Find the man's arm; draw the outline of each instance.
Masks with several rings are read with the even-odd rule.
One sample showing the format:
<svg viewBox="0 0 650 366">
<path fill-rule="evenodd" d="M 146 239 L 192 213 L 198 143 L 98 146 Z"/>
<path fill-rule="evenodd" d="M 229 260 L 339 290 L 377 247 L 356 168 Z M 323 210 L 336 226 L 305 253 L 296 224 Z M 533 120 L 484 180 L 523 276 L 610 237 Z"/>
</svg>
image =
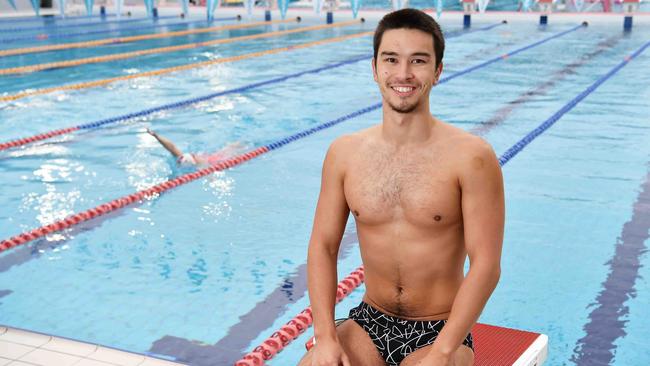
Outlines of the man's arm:
<svg viewBox="0 0 650 366">
<path fill-rule="evenodd" d="M 461 164 L 459 181 L 461 189 L 464 239 L 470 262 L 470 268 L 455 298 L 448 321 L 433 346 L 431 355 L 449 359 L 460 345 L 475 323 L 496 286 L 500 276 L 500 263 L 502 247 L 505 211 L 503 181 L 499 163 L 491 147 L 482 140 L 473 140 L 469 153 Z"/>
<path fill-rule="evenodd" d="M 349 137 L 344 136 L 333 142 L 328 151 L 323 165 L 321 187 L 320 194 L 316 210 L 313 228 L 309 244 L 308 259 L 308 280 L 309 296 L 312 308 L 315 336 L 319 345 L 320 344 L 330 341 L 338 341 L 334 323 L 334 311 L 337 281 L 337 257 L 340 244 L 349 213 L 349 209 L 344 195 L 343 186 L 345 157 L 347 153 L 346 148 L 349 144 Z"/>
</svg>

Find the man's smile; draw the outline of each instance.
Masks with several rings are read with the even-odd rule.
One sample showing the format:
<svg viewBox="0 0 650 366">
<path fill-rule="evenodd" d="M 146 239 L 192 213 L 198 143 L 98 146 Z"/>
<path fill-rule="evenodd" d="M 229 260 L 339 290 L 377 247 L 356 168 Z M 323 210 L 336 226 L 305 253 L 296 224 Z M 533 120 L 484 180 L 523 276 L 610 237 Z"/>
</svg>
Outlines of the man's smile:
<svg viewBox="0 0 650 366">
<path fill-rule="evenodd" d="M 417 88 L 414 86 L 396 85 L 394 85 L 390 87 L 393 91 L 395 91 L 398 96 L 403 97 L 408 97 L 414 94 Z"/>
</svg>

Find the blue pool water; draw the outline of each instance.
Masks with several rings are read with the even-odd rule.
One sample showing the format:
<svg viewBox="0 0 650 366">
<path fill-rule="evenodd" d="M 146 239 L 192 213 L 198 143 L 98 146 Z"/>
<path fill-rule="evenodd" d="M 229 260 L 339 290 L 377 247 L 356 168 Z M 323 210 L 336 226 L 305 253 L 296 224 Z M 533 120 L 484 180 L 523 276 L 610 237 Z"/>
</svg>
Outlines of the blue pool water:
<svg viewBox="0 0 650 366">
<path fill-rule="evenodd" d="M 195 364 L 230 364 L 308 305 L 304 281 L 305 258 L 324 154 L 333 138 L 380 122 L 381 114 L 377 109 L 287 145 L 234 168 L 179 187 L 167 193 L 30 244 L 0 253 L 0 323 L 144 353 L 151 353 Z M 647 248 L 649 208 L 650 112 L 650 51 L 646 51 L 623 68 L 504 166 L 507 206 L 502 279 L 481 317 L 481 322 L 545 333 L 550 337 L 548 365 L 647 365 L 650 359 L 648 347 L 650 291 Z M 1 152 L 0 236 L 1 240 L 185 173 L 144 130 L 148 126 L 177 142 L 181 150 L 210 152 L 236 140 L 254 149 L 379 102 L 379 94 L 371 76 L 369 58 L 359 62 L 115 124 Z M 441 119 L 484 136 L 500 155 L 648 40 L 650 28 L 642 25 L 623 35 L 619 23 L 582 28 L 439 85 L 432 93 L 431 110 Z M 0 104 L 0 142 L 120 115 L 307 70 L 371 53 L 370 36 L 260 57 L 74 92 L 58 92 Z M 292 45 L 375 29 L 372 23 L 106 63 L 0 78 L 0 94 L 91 80 Z M 458 24 L 442 22 L 447 33 L 460 35 L 448 39 L 443 78 L 578 25 L 553 23 L 545 29 L 526 23 L 501 25 L 488 30 L 463 33 Z M 0 68 L 83 57 L 95 52 L 104 54 L 310 25 L 285 24 L 213 34 L 0 59 Z M 338 272 L 344 276 L 360 264 L 353 222 L 348 223 Z M 294 365 L 303 353 L 305 334 L 269 363 L 273 365 Z M 340 317 L 361 299 L 362 287 L 336 307 Z M 610 308 L 619 309 L 620 316 L 608 316 Z M 620 250 L 637 246 L 641 251 Z"/>
</svg>

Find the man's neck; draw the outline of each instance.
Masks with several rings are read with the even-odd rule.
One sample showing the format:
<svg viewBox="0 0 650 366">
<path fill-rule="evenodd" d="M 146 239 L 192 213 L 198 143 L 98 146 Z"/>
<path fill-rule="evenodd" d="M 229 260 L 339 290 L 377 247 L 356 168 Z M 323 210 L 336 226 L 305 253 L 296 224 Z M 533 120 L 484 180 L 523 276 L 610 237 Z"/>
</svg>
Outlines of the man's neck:
<svg viewBox="0 0 650 366">
<path fill-rule="evenodd" d="M 430 113 L 428 108 L 417 109 L 409 113 L 400 113 L 395 111 L 389 106 L 385 104 L 383 108 L 382 136 L 385 141 L 398 147 L 426 142 L 431 137 L 433 128 L 437 122 L 435 118 Z"/>
</svg>

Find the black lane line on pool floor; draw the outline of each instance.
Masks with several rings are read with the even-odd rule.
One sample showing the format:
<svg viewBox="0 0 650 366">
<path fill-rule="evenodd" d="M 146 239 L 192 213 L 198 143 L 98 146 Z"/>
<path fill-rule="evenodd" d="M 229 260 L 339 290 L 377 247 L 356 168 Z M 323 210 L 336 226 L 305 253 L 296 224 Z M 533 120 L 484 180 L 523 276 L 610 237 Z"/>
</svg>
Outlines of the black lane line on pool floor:
<svg viewBox="0 0 650 366">
<path fill-rule="evenodd" d="M 546 94 L 551 88 L 571 74 L 574 74 L 576 69 L 582 66 L 604 52 L 614 47 L 623 37 L 623 35 L 617 35 L 598 43 L 595 50 L 587 54 L 582 55 L 579 59 L 569 64 L 563 68 L 553 73 L 548 80 L 530 89 L 523 93 L 516 99 L 509 102 L 501 108 L 488 119 L 468 131 L 481 136 L 488 133 L 494 128 L 504 122 L 516 108 L 536 97 Z"/>
<path fill-rule="evenodd" d="M 243 351 L 263 330 L 271 327 L 286 311 L 287 305 L 294 303 L 303 298 L 307 289 L 307 264 L 305 263 L 298 267 L 290 277 L 284 279 L 281 285 L 259 302 L 247 313 L 239 317 L 239 322 L 231 327 L 226 335 L 213 345 L 207 345 L 182 338 L 167 335 L 154 343 L 149 351 L 155 355 L 173 355 L 179 362 L 187 362 L 195 366 L 208 365 L 232 365 L 244 355 Z M 358 240 L 356 231 L 351 230 L 346 232 L 342 239 L 338 257 L 339 261 L 347 257 Z"/>
<path fill-rule="evenodd" d="M 615 344 L 616 340 L 627 335 L 624 329 L 627 322 L 625 318 L 629 313 L 629 307 L 625 305 L 626 301 L 636 296 L 635 282 L 640 276 L 638 271 L 641 267 L 640 258 L 648 249 L 645 245 L 645 241 L 649 238 L 650 222 L 650 173 L 646 174 L 645 182 L 641 185 L 641 190 L 633 206 L 633 214 L 631 219 L 623 225 L 621 236 L 617 239 L 615 253 L 612 259 L 606 263 L 611 267 L 608 276 L 602 286 L 603 288 L 596 300 L 597 307 L 590 313 L 588 322 L 584 327 L 586 335 L 578 341 L 571 359 L 577 366 L 609 365 L 614 358 Z"/>
</svg>

